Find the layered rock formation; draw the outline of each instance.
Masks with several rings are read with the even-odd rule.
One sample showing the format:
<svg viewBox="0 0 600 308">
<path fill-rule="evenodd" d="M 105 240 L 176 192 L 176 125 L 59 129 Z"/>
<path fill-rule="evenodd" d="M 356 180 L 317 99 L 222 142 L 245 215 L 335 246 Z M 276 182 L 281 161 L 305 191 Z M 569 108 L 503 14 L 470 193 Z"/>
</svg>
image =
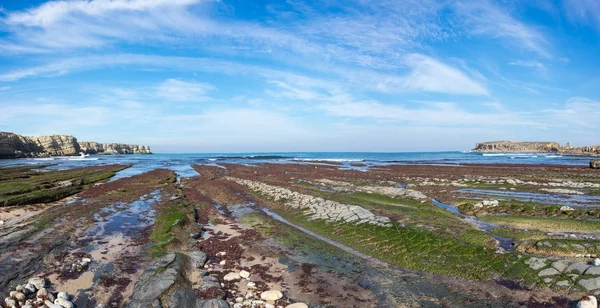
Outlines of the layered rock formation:
<svg viewBox="0 0 600 308">
<path fill-rule="evenodd" d="M 471 150 L 474 152 L 507 152 L 536 153 L 554 153 L 566 155 L 589 156 L 600 156 L 600 146 L 594 146 L 572 147 L 568 142 L 564 147 L 556 142 L 526 142 L 504 141 L 495 141 L 491 142 L 487 142 L 477 143 L 474 149 Z"/>
<path fill-rule="evenodd" d="M 6 132 L 0 132 L 0 159 L 4 158 L 27 157 L 33 156 L 30 153 L 37 153 L 42 152 L 42 148 L 35 142 L 29 138 L 12 133 Z"/>
<path fill-rule="evenodd" d="M 151 154 L 150 148 L 147 146 L 133 145 L 129 144 L 109 143 L 85 142 L 80 142 L 81 150 L 85 152 L 91 154 Z"/>
<path fill-rule="evenodd" d="M 561 147 L 559 143 L 553 142 L 525 142 L 503 141 L 495 141 L 491 142 L 487 142 L 477 143 L 475 147 L 472 151 L 475 152 L 529 152 L 552 153 L 558 152 Z"/>
<path fill-rule="evenodd" d="M 79 155 L 80 151 L 89 154 L 152 154 L 149 147 L 145 146 L 113 143 L 79 142 L 75 137 L 67 135 L 58 135 L 34 137 L 28 137 L 8 132 L 0 132 L 0 159 L 35 157 L 62 156 Z"/>
<path fill-rule="evenodd" d="M 52 156 L 61 156 L 78 155 L 80 151 L 80 147 L 76 138 L 72 136 L 68 135 L 51 135 L 53 136 L 26 137 L 34 141 L 42 150 L 45 155 Z"/>
</svg>

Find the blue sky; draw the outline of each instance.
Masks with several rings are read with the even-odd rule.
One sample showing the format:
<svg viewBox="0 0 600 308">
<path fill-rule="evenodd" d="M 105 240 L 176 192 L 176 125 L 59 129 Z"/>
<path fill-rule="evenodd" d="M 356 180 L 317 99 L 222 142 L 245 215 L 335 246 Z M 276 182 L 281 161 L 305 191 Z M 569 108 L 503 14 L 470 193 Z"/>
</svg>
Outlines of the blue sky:
<svg viewBox="0 0 600 308">
<path fill-rule="evenodd" d="M 578 145 L 600 144 L 600 2 L 593 0 L 536 1 L 350 0 L 297 1 L 120 0 L 60 1 L 5 0 L 0 3 L 0 130 L 28 135 L 73 134 L 80 140 L 148 144 L 157 152 L 341 151 L 385 151 L 462 150 L 471 148 L 475 142 L 489 140 L 549 140 Z"/>
</svg>

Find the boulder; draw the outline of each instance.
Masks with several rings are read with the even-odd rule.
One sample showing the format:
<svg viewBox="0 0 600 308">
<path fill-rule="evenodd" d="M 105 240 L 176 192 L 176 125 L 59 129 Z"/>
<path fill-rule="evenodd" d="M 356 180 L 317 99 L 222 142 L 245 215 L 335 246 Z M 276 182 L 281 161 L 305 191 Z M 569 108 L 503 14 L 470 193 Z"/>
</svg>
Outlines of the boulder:
<svg viewBox="0 0 600 308">
<path fill-rule="evenodd" d="M 594 160 L 590 161 L 590 168 L 595 169 L 600 169 L 600 160 Z"/>
</svg>

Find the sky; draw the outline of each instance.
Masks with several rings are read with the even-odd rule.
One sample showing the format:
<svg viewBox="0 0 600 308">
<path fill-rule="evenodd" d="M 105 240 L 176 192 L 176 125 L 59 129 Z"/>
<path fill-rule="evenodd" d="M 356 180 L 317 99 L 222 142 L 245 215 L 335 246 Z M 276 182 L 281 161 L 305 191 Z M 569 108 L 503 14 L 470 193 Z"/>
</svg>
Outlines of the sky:
<svg viewBox="0 0 600 308">
<path fill-rule="evenodd" d="M 26 135 L 70 134 L 82 141 L 115 142 L 150 145 L 154 152 L 183 152 L 368 151 L 423 151 L 468 150 L 478 141 L 502 140 L 570 142 L 574 145 L 600 144 L 600 0 L 499 0 L 495 1 L 393 0 L 250 1 L 246 0 L 111 0 L 63 1 L 5 0 L 0 1 L 0 130 Z"/>
</svg>

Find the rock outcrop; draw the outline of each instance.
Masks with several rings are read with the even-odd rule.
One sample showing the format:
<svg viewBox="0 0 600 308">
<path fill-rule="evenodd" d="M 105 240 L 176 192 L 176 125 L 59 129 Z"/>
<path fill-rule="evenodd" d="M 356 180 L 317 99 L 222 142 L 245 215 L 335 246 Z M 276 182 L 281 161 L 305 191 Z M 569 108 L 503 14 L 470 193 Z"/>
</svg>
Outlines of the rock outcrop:
<svg viewBox="0 0 600 308">
<path fill-rule="evenodd" d="M 150 148 L 147 146 L 133 145 L 129 144 L 111 143 L 84 142 L 83 142 L 80 142 L 81 150 L 88 154 L 147 154 L 151 154 Z"/>
<path fill-rule="evenodd" d="M 553 153 L 566 155 L 585 156 L 600 156 L 600 145 L 594 146 L 573 147 L 568 142 L 564 147 L 556 142 L 527 142 L 505 141 L 495 141 L 491 142 L 485 142 L 477 143 L 474 149 L 470 150 L 473 152 L 505 152 L 510 153 L 510 152 L 533 153 Z"/>
<path fill-rule="evenodd" d="M 5 132 L 0 132 L 0 159 L 23 157 L 31 157 L 36 156 L 32 153 L 38 153 L 42 152 L 42 148 L 39 145 L 29 138 L 19 135 L 13 133 Z"/>
<path fill-rule="evenodd" d="M 487 142 L 477 143 L 475 147 L 472 151 L 475 152 L 531 152 L 554 153 L 559 152 L 561 145 L 555 142 L 525 142 L 503 141 L 494 141 L 492 142 Z"/>
<path fill-rule="evenodd" d="M 36 157 L 61 156 L 79 155 L 80 151 L 89 154 L 153 154 L 148 146 L 113 143 L 79 142 L 75 137 L 68 135 L 58 135 L 34 137 L 29 137 L 7 132 L 0 132 L 0 159 Z"/>
<path fill-rule="evenodd" d="M 68 135 L 54 135 L 50 136 L 28 137 L 41 147 L 42 151 L 45 155 L 43 156 L 61 156 L 78 155 L 80 151 L 80 147 L 75 137 Z"/>
</svg>

